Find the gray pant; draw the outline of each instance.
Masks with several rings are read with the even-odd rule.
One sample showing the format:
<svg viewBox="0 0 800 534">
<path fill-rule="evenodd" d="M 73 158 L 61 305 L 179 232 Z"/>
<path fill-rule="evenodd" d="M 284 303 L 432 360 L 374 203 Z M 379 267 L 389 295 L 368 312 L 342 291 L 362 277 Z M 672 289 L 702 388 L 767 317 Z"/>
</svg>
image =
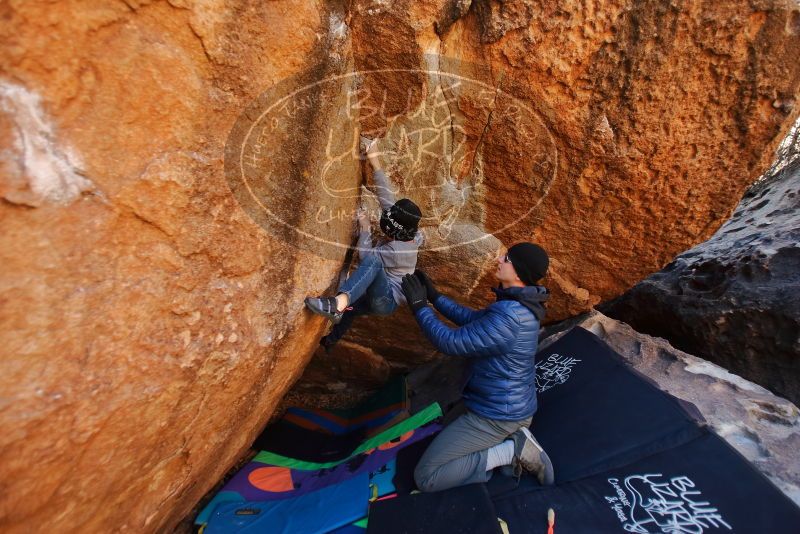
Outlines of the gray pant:
<svg viewBox="0 0 800 534">
<path fill-rule="evenodd" d="M 440 432 L 432 442 L 421 458 L 414 471 L 415 482 L 421 491 L 428 492 L 439 491 L 463 485 L 488 481 L 492 474 L 486 471 L 488 448 L 501 443 L 519 428 L 530 425 L 532 417 L 519 421 L 502 421 L 485 418 L 468 411 Z"/>
</svg>

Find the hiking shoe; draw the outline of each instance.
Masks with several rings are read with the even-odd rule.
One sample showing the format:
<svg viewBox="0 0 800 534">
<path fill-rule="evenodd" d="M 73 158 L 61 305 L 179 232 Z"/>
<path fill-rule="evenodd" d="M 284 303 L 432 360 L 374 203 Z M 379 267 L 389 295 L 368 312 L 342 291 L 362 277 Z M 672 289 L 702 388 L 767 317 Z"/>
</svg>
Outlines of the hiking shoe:
<svg viewBox="0 0 800 534">
<path fill-rule="evenodd" d="M 342 320 L 343 312 L 337 311 L 336 297 L 321 297 L 317 298 L 311 297 L 307 297 L 304 301 L 307 308 L 314 313 L 330 319 L 334 324 L 338 324 Z"/>
<path fill-rule="evenodd" d="M 514 432 L 511 437 L 514 443 L 514 457 L 512 464 L 516 476 L 519 477 L 525 471 L 535 474 L 542 485 L 552 485 L 554 482 L 554 471 L 552 463 L 545 451 L 532 435 L 528 428 L 523 427 Z"/>
</svg>

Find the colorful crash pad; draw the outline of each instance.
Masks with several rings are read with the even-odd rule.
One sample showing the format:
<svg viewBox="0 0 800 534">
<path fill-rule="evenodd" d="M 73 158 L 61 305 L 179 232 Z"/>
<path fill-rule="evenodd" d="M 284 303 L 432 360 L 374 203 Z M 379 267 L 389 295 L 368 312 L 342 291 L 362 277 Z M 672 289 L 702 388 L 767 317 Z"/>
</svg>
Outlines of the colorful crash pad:
<svg viewBox="0 0 800 534">
<path fill-rule="evenodd" d="M 362 520 L 358 521 L 337 529 L 331 531 L 327 534 L 366 534 L 367 519 L 363 518 Z"/>
<path fill-rule="evenodd" d="M 212 513 L 220 504 L 238 501 L 264 501 L 293 498 L 346 480 L 362 473 L 374 472 L 392 460 L 401 449 L 439 431 L 441 427 L 432 421 L 441 415 L 441 410 L 436 403 L 417 414 L 365 441 L 354 450 L 354 454 L 342 461 L 323 464 L 305 462 L 263 451 L 241 469 L 202 510 L 195 520 L 196 524 L 201 525 L 207 522 Z"/>
<path fill-rule="evenodd" d="M 409 431 L 400 436 L 397 442 L 390 441 L 379 446 L 369 452 L 362 453 L 332 467 L 315 470 L 299 469 L 270 464 L 258 461 L 258 455 L 255 460 L 247 464 L 222 488 L 221 492 L 233 492 L 241 495 L 241 500 L 250 501 L 259 501 L 278 500 L 295 497 L 345 480 L 363 472 L 376 472 L 393 460 L 400 449 L 436 433 L 442 428 L 434 422 Z"/>
<path fill-rule="evenodd" d="M 204 534 L 255 533 L 293 534 L 302 533 L 311 534 L 324 533 L 352 523 L 365 516 L 368 508 L 369 496 L 369 474 L 365 472 L 347 480 L 298 497 L 276 501 L 226 503 L 218 504 L 212 513 L 204 530 Z"/>
<path fill-rule="evenodd" d="M 396 491 L 393 481 L 396 471 L 396 460 L 392 459 L 384 465 L 374 470 L 369 473 L 370 497 L 370 501 L 392 494 Z"/>
<path fill-rule="evenodd" d="M 370 474 L 370 502 L 385 499 L 397 497 L 393 483 L 393 479 L 395 474 L 395 461 L 393 460 L 382 468 Z M 368 521 L 368 517 L 364 517 L 348 525 L 333 530 L 328 534 L 365 534 Z"/>
<path fill-rule="evenodd" d="M 383 445 L 391 447 L 390 442 L 398 443 L 411 436 L 410 431 L 434 420 L 442 415 L 441 409 L 437 403 L 433 403 L 425 409 L 372 437 L 367 439 L 349 452 L 342 451 L 339 458 L 321 462 L 301 460 L 269 451 L 262 451 L 253 460 L 268 464 L 299 469 L 312 470 L 330 468 L 364 452 L 370 451 Z"/>
<path fill-rule="evenodd" d="M 327 491 L 316 491 L 308 496 L 287 499 L 274 506 L 264 505 L 260 502 L 249 502 L 227 503 L 223 506 L 216 505 L 212 523 L 205 528 L 203 532 L 327 532 L 363 534 L 366 530 L 367 517 L 361 517 L 350 523 L 342 524 L 358 512 L 366 514 L 366 503 L 364 503 L 362 487 L 365 482 L 368 488 L 367 500 L 372 501 L 396 495 L 393 480 L 395 473 L 395 461 L 391 460 L 386 464 L 369 473 L 365 481 L 363 473 L 356 474 L 347 481 L 342 481 Z M 298 514 L 312 513 L 318 516 L 313 521 L 292 517 Z M 347 499 L 345 510 L 323 510 L 328 506 L 340 506 L 341 499 Z"/>
</svg>

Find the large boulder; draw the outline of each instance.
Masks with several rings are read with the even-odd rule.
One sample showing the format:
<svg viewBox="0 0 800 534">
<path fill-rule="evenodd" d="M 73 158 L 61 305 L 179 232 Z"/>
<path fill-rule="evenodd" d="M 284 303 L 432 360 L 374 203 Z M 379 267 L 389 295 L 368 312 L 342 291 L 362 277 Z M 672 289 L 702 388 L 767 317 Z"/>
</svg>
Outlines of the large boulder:
<svg viewBox="0 0 800 534">
<path fill-rule="evenodd" d="M 303 296 L 332 290 L 347 253 L 363 169 L 355 156 L 359 129 L 382 139 L 384 161 L 400 191 L 423 206 L 428 246 L 420 260 L 444 289 L 476 305 L 486 301 L 494 255 L 503 244 L 526 238 L 544 243 L 553 256 L 551 318 L 564 317 L 618 294 L 680 251 L 704 239 L 722 222 L 798 111 L 800 32 L 797 6 L 787 0 L 709 5 L 654 2 L 584 4 L 528 1 L 254 2 L 243 0 L 139 0 L 56 3 L 33 0 L 0 7 L 0 176 L 2 341 L 0 471 L 0 523 L 4 531 L 154 531 L 174 525 L 247 446 L 305 366 L 326 323 L 302 310 Z M 379 374 L 387 369 L 375 355 L 386 351 L 390 368 L 426 360 L 432 348 L 413 336 L 413 322 L 404 310 L 395 318 L 363 323 L 350 342 Z"/>
<path fill-rule="evenodd" d="M 0 529 L 4 532 L 152 532 L 176 523 L 243 452 L 307 363 L 325 324 L 302 311 L 305 293 L 325 291 L 340 270 L 344 253 L 323 257 L 264 230 L 239 207 L 223 173 L 223 147 L 239 113 L 271 83 L 320 64 L 330 76 L 352 68 L 327 14 L 312 4 L 267 3 L 249 7 L 231 1 L 182 6 L 177 2 L 78 2 L 63 6 L 44 1 L 3 5 L 0 44 L 0 219 L 0 325 L 2 349 L 0 380 Z M 301 145 L 303 162 L 315 173 L 323 164 L 327 130 L 348 124 L 338 114 L 347 88 L 330 86 L 315 113 L 285 123 L 295 131 L 307 131 L 307 145 Z M 320 203 L 352 212 L 354 200 L 322 198 L 318 187 L 295 191 L 297 203 Z M 334 221 L 323 230 L 334 240 L 349 239 L 350 223 Z M 342 165 L 341 183 L 356 182 L 357 160 Z M 272 173 L 296 173 L 295 165 L 270 163 Z M 313 218 L 300 217 L 296 226 L 317 225 Z M 342 62 L 328 57 L 330 51 L 341 50 Z"/>
<path fill-rule="evenodd" d="M 800 259 L 800 158 L 772 176 L 756 184 L 746 195 L 731 218 L 707 241 L 681 254 L 662 270 L 645 279 L 623 295 L 603 307 L 606 313 L 627 322 L 640 331 L 669 339 L 673 345 L 719 364 L 800 404 Z"/>
<path fill-rule="evenodd" d="M 616 296 L 687 248 L 708 238 L 730 214 L 743 193 L 769 163 L 770 154 L 797 114 L 800 44 L 797 4 L 777 3 L 755 7 L 739 3 L 703 5 L 649 1 L 606 3 L 587 8 L 583 5 L 526 1 L 371 2 L 355 1 L 351 21 L 356 67 L 364 72 L 361 89 L 367 116 L 361 121 L 372 135 L 381 137 L 388 153 L 383 161 L 403 193 L 417 201 L 423 209 L 430 246 L 420 255 L 420 266 L 469 305 L 484 306 L 490 299 L 494 268 L 491 251 L 524 239 L 542 243 L 554 259 L 545 282 L 552 292 L 547 320 L 559 320 Z M 416 330 L 406 309 L 391 318 L 360 319 L 348 340 L 385 356 L 393 367 L 428 359 L 434 351 Z M 469 240 L 453 233 L 455 224 L 473 228 Z"/>
</svg>

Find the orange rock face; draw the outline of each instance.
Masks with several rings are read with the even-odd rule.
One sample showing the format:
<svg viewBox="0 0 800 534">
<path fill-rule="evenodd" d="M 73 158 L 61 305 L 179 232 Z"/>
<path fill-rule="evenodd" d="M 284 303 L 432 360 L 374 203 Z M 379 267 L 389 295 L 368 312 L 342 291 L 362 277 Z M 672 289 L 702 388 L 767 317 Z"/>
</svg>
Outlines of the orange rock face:
<svg viewBox="0 0 800 534">
<path fill-rule="evenodd" d="M 459 250 L 430 247 L 420 255 L 420 263 L 449 294 L 481 308 L 491 300 L 494 264 L 486 258 L 495 249 L 524 239 L 539 242 L 550 252 L 552 264 L 544 284 L 552 291 L 547 320 L 560 320 L 615 296 L 692 245 L 708 237 L 729 216 L 745 189 L 768 164 L 774 147 L 800 110 L 797 104 L 800 69 L 800 12 L 793 4 L 771 3 L 760 11 L 733 4 L 711 7 L 697 4 L 667 5 L 657 2 L 591 4 L 478 0 L 447 2 L 437 8 L 394 4 L 375 9 L 360 5 L 353 19 L 354 41 L 370 43 L 354 47 L 357 65 L 368 64 L 371 69 L 393 69 L 397 62 L 389 54 L 382 63 L 372 50 L 372 27 L 382 27 L 382 19 L 401 19 L 413 27 L 417 48 L 404 43 L 403 69 L 416 49 L 418 70 L 437 73 L 423 82 L 383 83 L 377 78 L 371 93 L 385 92 L 385 101 L 396 102 L 411 91 L 445 101 L 444 118 L 432 120 L 418 110 L 427 108 L 410 99 L 413 109 L 382 130 L 372 122 L 392 150 L 385 160 L 397 183 L 408 186 L 410 174 L 432 184 L 441 179 L 434 202 L 426 202 L 430 195 L 409 193 L 424 209 L 430 243 L 468 243 Z M 360 319 L 348 339 L 386 356 L 394 367 L 404 367 L 434 354 L 431 347 L 419 334 L 410 315 L 405 310 L 391 318 Z M 444 124 L 446 149 L 423 165 L 404 154 L 407 131 L 431 131 L 430 124 Z M 452 235 L 453 227 L 469 228 L 468 235 L 492 234 L 493 239 L 477 241 Z M 448 177 L 460 194 L 459 202 L 451 202 Z M 350 349 L 341 348 L 342 358 L 352 358 Z"/>
<path fill-rule="evenodd" d="M 3 6 L 0 102 L 2 216 L 0 297 L 3 353 L 0 377 L 0 477 L 0 530 L 7 532 L 147 532 L 167 528 L 181 518 L 247 447 L 306 364 L 324 323 L 304 313 L 301 302 L 307 292 L 324 292 L 339 271 L 344 256 L 321 258 L 263 230 L 240 208 L 227 183 L 223 166 L 225 140 L 242 110 L 270 84 L 314 66 L 332 50 L 349 55 L 328 31 L 328 15 L 312 5 L 209 3 L 194 7 L 173 3 L 76 2 L 57 6 L 42 1 Z M 330 94 L 330 104 L 311 117 L 286 118 L 287 126 L 302 132 L 346 123 L 334 113 L 341 102 Z M 305 167 L 316 173 L 327 142 L 310 134 L 295 147 Z M 324 230 L 335 240 L 349 234 L 350 225 L 335 221 Z M 294 174 L 296 165 L 270 162 L 272 172 Z M 325 61 L 325 73 L 347 68 L 346 61 Z M 303 202 L 319 204 L 318 191 L 307 190 Z M 351 211 L 353 200 L 341 199 L 332 206 Z M 346 181 L 356 174 L 358 162 L 351 161 Z"/>
<path fill-rule="evenodd" d="M 0 327 L 3 348 L 0 417 L 0 525 L 3 531 L 158 531 L 173 526 L 245 449 L 307 363 L 326 324 L 302 310 L 302 297 L 331 290 L 345 257 L 361 180 L 361 165 L 354 156 L 359 130 L 382 139 L 383 160 L 400 192 L 422 206 L 427 243 L 419 262 L 447 292 L 481 304 L 492 281 L 492 258 L 503 245 L 524 239 L 542 243 L 553 257 L 551 318 L 565 317 L 624 290 L 679 252 L 708 237 L 732 210 L 744 189 L 769 161 L 769 152 L 796 116 L 800 68 L 800 27 L 796 5 L 776 0 L 758 4 L 581 3 L 477 0 L 376 2 L 112 1 L 54 3 L 31 0 L 0 5 L 0 219 Z M 375 376 L 387 373 L 377 354 L 396 368 L 426 359 L 431 353 L 405 310 L 392 318 L 366 320 L 352 332 L 352 352 L 368 356 Z"/>
</svg>

